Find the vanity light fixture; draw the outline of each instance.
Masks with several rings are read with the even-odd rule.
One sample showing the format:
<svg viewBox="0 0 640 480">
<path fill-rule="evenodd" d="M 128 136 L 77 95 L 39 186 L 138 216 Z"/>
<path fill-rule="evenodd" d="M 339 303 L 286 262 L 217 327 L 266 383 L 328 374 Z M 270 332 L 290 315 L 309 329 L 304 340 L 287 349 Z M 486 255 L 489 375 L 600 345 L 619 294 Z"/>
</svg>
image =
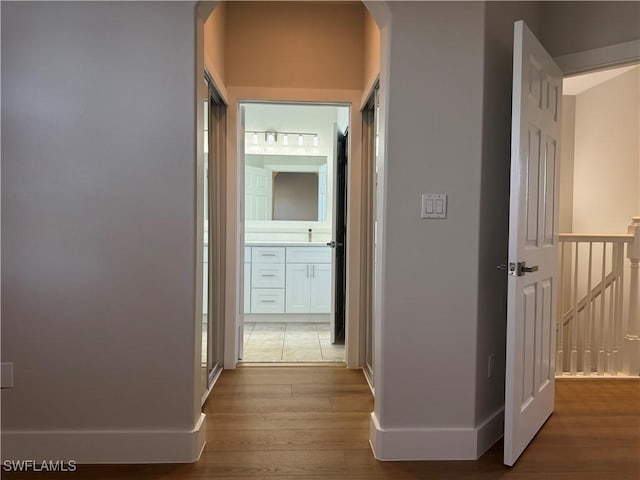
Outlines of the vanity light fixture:
<svg viewBox="0 0 640 480">
<path fill-rule="evenodd" d="M 290 146 L 289 139 L 290 136 L 297 137 L 297 145 L 301 147 L 305 145 L 305 143 L 308 145 L 312 143 L 315 147 L 319 147 L 319 138 L 317 133 L 309 132 L 280 132 L 273 130 L 265 131 L 245 130 L 245 134 L 250 135 L 252 144 L 257 145 L 262 142 L 259 137 L 264 134 L 264 143 L 272 146 L 278 144 L 278 137 L 280 136 L 282 146 Z M 308 139 L 305 141 L 305 137 L 311 137 L 311 141 Z"/>
</svg>

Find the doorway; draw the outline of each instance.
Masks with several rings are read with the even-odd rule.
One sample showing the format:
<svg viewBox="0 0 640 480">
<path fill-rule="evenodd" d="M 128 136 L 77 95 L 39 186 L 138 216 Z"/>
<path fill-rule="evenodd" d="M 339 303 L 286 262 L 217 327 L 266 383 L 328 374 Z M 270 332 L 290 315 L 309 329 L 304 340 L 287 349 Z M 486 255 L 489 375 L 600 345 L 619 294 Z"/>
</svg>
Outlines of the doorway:
<svg viewBox="0 0 640 480">
<path fill-rule="evenodd" d="M 623 375 L 622 346 L 628 330 L 629 288 L 630 272 L 625 243 L 619 234 L 625 234 L 633 216 L 640 213 L 640 196 L 637 186 L 640 170 L 640 149 L 637 132 L 640 113 L 637 93 L 640 88 L 640 67 L 636 64 L 616 67 L 564 78 L 563 84 L 562 155 L 560 179 L 559 226 L 560 231 L 559 272 L 560 283 L 558 317 L 562 322 L 557 335 L 557 376 L 586 376 Z"/>
<path fill-rule="evenodd" d="M 227 107 L 209 75 L 205 73 L 202 93 L 204 118 L 203 119 L 203 156 L 202 195 L 203 227 L 200 247 L 202 252 L 202 325 L 201 374 L 201 404 L 205 401 L 212 386 L 222 369 L 223 350 L 224 300 L 224 286 L 225 258 L 220 249 L 213 246 L 221 245 L 225 237 L 225 191 L 226 115 Z"/>
<path fill-rule="evenodd" d="M 239 160 L 242 166 L 244 207 L 240 209 L 244 215 L 242 310 L 238 350 L 242 362 L 344 362 L 346 265 L 344 252 L 346 241 L 346 209 L 349 106 L 340 105 L 240 102 Z"/>
</svg>

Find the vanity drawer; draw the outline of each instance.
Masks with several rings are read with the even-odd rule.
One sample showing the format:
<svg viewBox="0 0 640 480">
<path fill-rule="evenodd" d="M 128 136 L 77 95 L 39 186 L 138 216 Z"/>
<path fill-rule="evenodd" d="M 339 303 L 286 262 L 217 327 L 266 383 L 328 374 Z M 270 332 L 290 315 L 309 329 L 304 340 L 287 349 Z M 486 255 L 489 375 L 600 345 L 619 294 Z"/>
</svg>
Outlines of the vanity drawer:
<svg viewBox="0 0 640 480">
<path fill-rule="evenodd" d="M 252 270 L 251 275 L 251 284 L 252 288 L 284 288 L 285 280 L 285 264 L 253 263 L 251 265 Z"/>
<path fill-rule="evenodd" d="M 287 263 L 331 263 L 331 249 L 327 246 L 318 246 L 308 247 L 286 247 Z"/>
<path fill-rule="evenodd" d="M 253 288 L 251 292 L 251 313 L 284 313 L 284 289 L 257 289 Z"/>
<path fill-rule="evenodd" d="M 252 247 L 252 262 L 265 263 L 284 263 L 285 255 L 285 251 L 284 247 Z"/>
</svg>

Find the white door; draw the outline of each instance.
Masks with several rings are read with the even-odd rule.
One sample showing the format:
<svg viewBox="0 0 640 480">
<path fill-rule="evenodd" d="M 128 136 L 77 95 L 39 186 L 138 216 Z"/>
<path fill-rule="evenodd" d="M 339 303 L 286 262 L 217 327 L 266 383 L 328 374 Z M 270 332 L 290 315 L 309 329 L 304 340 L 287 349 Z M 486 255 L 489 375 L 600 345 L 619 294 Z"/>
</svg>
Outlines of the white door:
<svg viewBox="0 0 640 480">
<path fill-rule="evenodd" d="M 310 286 L 311 268 L 309 264 L 300 263 L 298 264 L 286 264 L 286 275 L 285 300 L 287 313 L 308 313 L 310 306 L 310 297 L 309 299 Z"/>
<path fill-rule="evenodd" d="M 515 22 L 512 125 L 511 182 L 509 232 L 509 266 L 507 312 L 507 338 L 505 403 L 504 463 L 512 466 L 554 410 L 554 390 L 556 319 L 556 281 L 558 164 L 562 75 L 561 71 L 523 22 Z"/>
<path fill-rule="evenodd" d="M 310 313 L 330 313 L 332 304 L 331 299 L 332 271 L 331 264 L 310 264 L 311 271 L 310 294 Z"/>
<path fill-rule="evenodd" d="M 246 207 L 245 220 L 271 220 L 272 215 L 271 212 L 271 183 L 266 171 L 261 168 L 250 166 L 245 166 L 245 195 Z"/>
<path fill-rule="evenodd" d="M 325 222 L 327 219 L 327 182 L 328 176 L 327 171 L 327 166 L 328 165 L 324 164 L 319 167 L 318 174 L 319 178 L 318 185 L 318 222 Z"/>
</svg>

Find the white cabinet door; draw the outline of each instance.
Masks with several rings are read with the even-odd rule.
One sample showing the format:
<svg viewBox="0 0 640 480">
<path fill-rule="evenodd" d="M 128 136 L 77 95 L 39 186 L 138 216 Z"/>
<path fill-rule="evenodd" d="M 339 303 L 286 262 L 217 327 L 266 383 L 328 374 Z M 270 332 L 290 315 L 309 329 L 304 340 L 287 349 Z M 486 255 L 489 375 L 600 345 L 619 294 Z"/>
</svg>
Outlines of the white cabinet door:
<svg viewBox="0 0 640 480">
<path fill-rule="evenodd" d="M 286 313 L 308 313 L 310 308 L 310 268 L 308 264 L 286 264 Z"/>
<path fill-rule="evenodd" d="M 332 281 L 331 276 L 331 264 L 311 264 L 310 267 L 311 271 L 310 294 L 310 313 L 331 313 L 331 285 Z"/>
</svg>

